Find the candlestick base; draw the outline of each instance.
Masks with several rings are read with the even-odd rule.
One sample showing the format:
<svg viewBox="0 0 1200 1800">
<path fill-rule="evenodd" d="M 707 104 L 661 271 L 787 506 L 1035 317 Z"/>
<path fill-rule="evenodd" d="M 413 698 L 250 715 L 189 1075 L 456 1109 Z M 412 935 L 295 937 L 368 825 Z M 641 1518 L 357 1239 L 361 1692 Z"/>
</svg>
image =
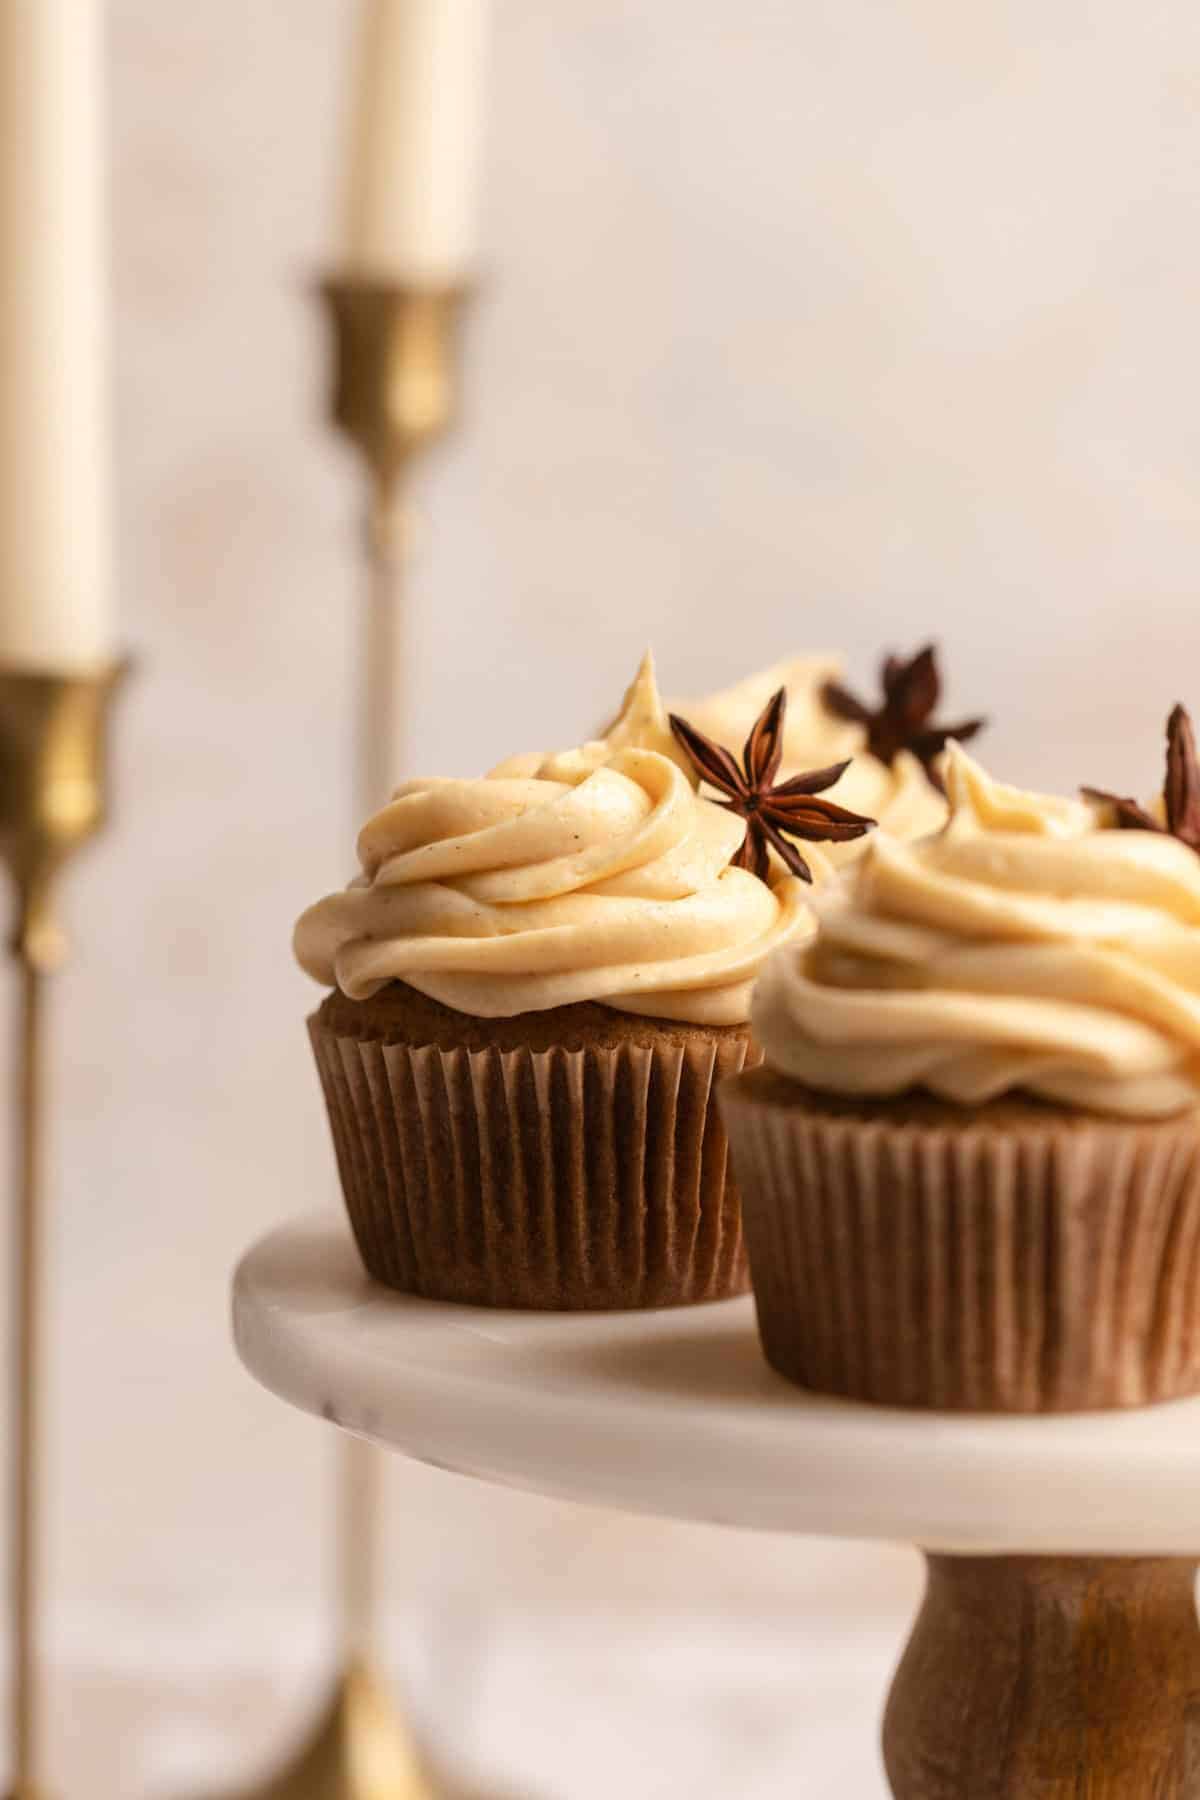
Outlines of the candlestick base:
<svg viewBox="0 0 1200 1800">
<path fill-rule="evenodd" d="M 380 1681 L 363 1661 L 355 1658 L 341 1676 L 308 1741 L 284 1768 L 262 1785 L 238 1796 L 236 1800 L 437 1800 L 437 1792 L 415 1746 L 400 1722 Z"/>
</svg>

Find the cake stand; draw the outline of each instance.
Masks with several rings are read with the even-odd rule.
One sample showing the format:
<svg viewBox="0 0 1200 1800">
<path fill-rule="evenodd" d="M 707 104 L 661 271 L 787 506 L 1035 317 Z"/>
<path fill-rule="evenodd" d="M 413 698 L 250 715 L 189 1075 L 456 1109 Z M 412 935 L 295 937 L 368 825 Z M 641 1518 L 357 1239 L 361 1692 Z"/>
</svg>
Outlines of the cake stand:
<svg viewBox="0 0 1200 1800">
<path fill-rule="evenodd" d="M 1200 1400 L 1126 1413 L 1031 1419 L 919 1414 L 863 1407 L 801 1394 L 762 1362 L 750 1300 L 656 1313 L 523 1314 L 444 1306 L 398 1296 L 366 1280 L 344 1227 L 323 1217 L 295 1222 L 273 1233 L 245 1256 L 234 1282 L 234 1324 L 238 1351 L 249 1370 L 278 1396 L 345 1429 L 431 1465 L 550 1495 L 685 1519 L 850 1538 L 913 1541 L 927 1553 L 927 1594 L 888 1699 L 883 1732 L 886 1770 L 898 1800 L 1200 1800 L 1200 1639 L 1193 1588 L 1200 1547 Z"/>
</svg>

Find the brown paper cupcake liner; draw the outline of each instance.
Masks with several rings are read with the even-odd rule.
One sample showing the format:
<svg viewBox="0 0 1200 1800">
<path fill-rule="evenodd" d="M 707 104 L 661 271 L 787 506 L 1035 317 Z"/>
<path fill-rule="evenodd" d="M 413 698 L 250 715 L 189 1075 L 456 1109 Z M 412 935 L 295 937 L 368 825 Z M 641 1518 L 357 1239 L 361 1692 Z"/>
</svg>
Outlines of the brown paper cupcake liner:
<svg viewBox="0 0 1200 1800">
<path fill-rule="evenodd" d="M 1056 1113 L 1033 1103 L 1010 1106 L 1003 1121 L 949 1124 L 857 1116 L 769 1097 L 772 1078 L 757 1074 L 728 1085 L 721 1096 L 739 1182 L 762 1342 L 768 1359 L 783 1375 L 811 1390 L 894 1406 L 1028 1413 L 1127 1407 L 1200 1392 L 1200 1128 L 1195 1117 L 1142 1124 Z"/>
<path fill-rule="evenodd" d="M 643 1043 L 546 1049 L 446 1048 L 337 1032 L 317 1013 L 308 1023 L 326 1100 L 345 1200 L 362 1260 L 372 1277 L 409 1293 L 459 1303 L 538 1309 L 645 1308 L 717 1299 L 746 1291 L 749 1284 L 738 1199 L 729 1174 L 727 1140 L 714 1098 L 714 1085 L 752 1061 L 745 1034 L 651 1047 Z"/>
</svg>

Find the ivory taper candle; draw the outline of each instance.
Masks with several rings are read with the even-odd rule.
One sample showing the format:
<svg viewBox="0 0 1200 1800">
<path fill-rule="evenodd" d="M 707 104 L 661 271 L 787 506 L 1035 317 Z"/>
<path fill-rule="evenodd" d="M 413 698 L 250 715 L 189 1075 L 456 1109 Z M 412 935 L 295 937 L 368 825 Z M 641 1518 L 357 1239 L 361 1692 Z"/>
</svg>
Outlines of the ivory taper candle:
<svg viewBox="0 0 1200 1800">
<path fill-rule="evenodd" d="M 468 273 L 475 258 L 477 189 L 481 155 L 487 0 L 365 0 L 350 108 L 343 266 L 348 275 L 420 285 L 453 285 Z"/>
<path fill-rule="evenodd" d="M 102 103 L 102 15 L 100 0 L 0 0 L 0 662 L 17 667 L 61 669 L 97 663 L 113 655 L 115 632 L 110 547 L 104 122 Z"/>
</svg>

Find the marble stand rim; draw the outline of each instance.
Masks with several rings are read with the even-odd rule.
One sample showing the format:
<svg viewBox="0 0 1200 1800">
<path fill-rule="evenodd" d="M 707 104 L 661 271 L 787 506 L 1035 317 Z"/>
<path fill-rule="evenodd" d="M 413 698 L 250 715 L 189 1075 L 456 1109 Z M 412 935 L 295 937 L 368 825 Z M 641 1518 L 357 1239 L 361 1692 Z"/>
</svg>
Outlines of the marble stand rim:
<svg viewBox="0 0 1200 1800">
<path fill-rule="evenodd" d="M 750 1300 L 656 1313 L 537 1315 L 444 1306 L 396 1295 L 365 1278 L 342 1219 L 323 1214 L 299 1218 L 274 1230 L 245 1255 L 234 1278 L 233 1328 L 240 1359 L 263 1385 L 293 1405 L 424 1463 L 546 1495 L 671 1517 L 816 1535 L 912 1542 L 962 1554 L 1184 1555 L 1200 1553 L 1200 1398 L 1132 1412 L 1035 1419 L 1001 1419 L 888 1411 L 801 1395 L 760 1359 Z"/>
</svg>

